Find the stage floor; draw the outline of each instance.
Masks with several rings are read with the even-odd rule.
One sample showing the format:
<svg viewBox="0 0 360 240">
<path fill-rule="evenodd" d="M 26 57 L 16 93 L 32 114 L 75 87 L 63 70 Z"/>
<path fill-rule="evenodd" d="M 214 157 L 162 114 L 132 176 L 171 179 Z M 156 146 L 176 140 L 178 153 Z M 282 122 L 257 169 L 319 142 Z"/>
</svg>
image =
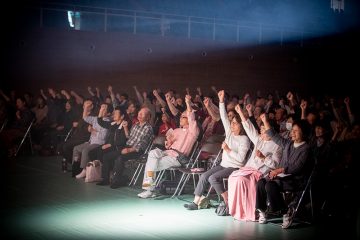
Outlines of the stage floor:
<svg viewBox="0 0 360 240">
<path fill-rule="evenodd" d="M 141 190 L 137 188 L 123 187 L 114 190 L 106 186 L 98 186 L 93 183 L 86 183 L 82 180 L 71 178 L 71 173 L 62 173 L 61 168 L 61 158 L 57 156 L 47 157 L 21 157 L 11 166 L 6 170 L 7 174 L 3 175 L 3 193 L 2 198 L 6 199 L 2 209 L 2 236 L 13 237 L 19 239 L 158 239 L 277 239 L 324 239 L 328 237 L 346 239 L 356 239 L 356 225 L 340 219 L 321 221 L 311 225 L 298 225 L 293 228 L 284 230 L 279 226 L 272 224 L 259 224 L 255 222 L 242 222 L 235 220 L 231 217 L 220 217 L 215 214 L 215 208 L 195 211 L 188 211 L 183 206 L 186 200 L 191 202 L 193 195 L 189 194 L 180 196 L 184 199 L 172 199 L 167 195 L 152 199 L 141 199 L 136 196 Z"/>
</svg>

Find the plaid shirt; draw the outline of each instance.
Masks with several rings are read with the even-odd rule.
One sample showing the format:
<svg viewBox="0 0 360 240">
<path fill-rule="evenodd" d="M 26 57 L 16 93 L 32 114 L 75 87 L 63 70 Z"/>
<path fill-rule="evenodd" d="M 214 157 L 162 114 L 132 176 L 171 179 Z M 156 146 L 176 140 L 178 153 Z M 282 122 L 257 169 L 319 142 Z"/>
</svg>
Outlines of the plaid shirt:
<svg viewBox="0 0 360 240">
<path fill-rule="evenodd" d="M 145 151 L 146 148 L 152 140 L 153 138 L 153 131 L 152 126 L 148 123 L 143 124 L 142 126 L 138 123 L 133 125 L 131 129 L 129 138 L 126 143 L 128 146 L 132 146 L 136 151 L 137 152 L 141 151 Z"/>
</svg>

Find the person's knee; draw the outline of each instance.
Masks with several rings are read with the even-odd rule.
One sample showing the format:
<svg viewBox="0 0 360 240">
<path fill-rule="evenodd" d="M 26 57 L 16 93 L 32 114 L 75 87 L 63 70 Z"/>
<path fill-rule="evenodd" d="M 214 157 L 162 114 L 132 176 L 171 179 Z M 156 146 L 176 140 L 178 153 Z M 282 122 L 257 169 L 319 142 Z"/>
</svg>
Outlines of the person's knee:
<svg viewBox="0 0 360 240">
<path fill-rule="evenodd" d="M 276 187 L 276 183 L 272 182 L 273 181 L 268 181 L 265 185 L 265 190 L 268 192 L 275 188 Z"/>
<path fill-rule="evenodd" d="M 208 179 L 209 183 L 212 185 L 218 183 L 219 181 L 217 177 L 213 175 L 211 175 Z"/>
</svg>

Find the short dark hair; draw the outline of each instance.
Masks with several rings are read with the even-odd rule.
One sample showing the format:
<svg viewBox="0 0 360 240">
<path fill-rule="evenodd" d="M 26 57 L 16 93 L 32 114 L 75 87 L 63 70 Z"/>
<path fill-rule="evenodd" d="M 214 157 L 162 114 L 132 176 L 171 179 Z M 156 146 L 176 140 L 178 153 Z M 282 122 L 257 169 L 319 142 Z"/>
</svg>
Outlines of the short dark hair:
<svg viewBox="0 0 360 240">
<path fill-rule="evenodd" d="M 309 122 L 303 119 L 301 119 L 299 120 L 294 121 L 293 126 L 296 125 L 301 129 L 302 133 L 302 140 L 304 141 L 308 141 L 311 133 L 311 128 L 309 123 L 307 123 Z"/>
</svg>

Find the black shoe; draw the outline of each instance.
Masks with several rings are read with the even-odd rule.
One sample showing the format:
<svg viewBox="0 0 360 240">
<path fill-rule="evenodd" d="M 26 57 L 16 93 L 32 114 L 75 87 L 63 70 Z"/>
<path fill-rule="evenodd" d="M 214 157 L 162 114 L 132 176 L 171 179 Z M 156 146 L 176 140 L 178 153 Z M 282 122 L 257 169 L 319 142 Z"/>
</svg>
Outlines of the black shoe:
<svg viewBox="0 0 360 240">
<path fill-rule="evenodd" d="M 102 181 L 95 184 L 101 186 L 103 186 L 111 184 L 107 181 Z"/>
<path fill-rule="evenodd" d="M 189 210 L 198 210 L 198 205 L 193 202 L 190 204 L 184 204 L 184 207 L 188 209 Z"/>
<path fill-rule="evenodd" d="M 117 182 L 113 182 L 110 184 L 110 188 L 115 189 L 119 188 L 121 185 L 121 183 Z"/>
</svg>

